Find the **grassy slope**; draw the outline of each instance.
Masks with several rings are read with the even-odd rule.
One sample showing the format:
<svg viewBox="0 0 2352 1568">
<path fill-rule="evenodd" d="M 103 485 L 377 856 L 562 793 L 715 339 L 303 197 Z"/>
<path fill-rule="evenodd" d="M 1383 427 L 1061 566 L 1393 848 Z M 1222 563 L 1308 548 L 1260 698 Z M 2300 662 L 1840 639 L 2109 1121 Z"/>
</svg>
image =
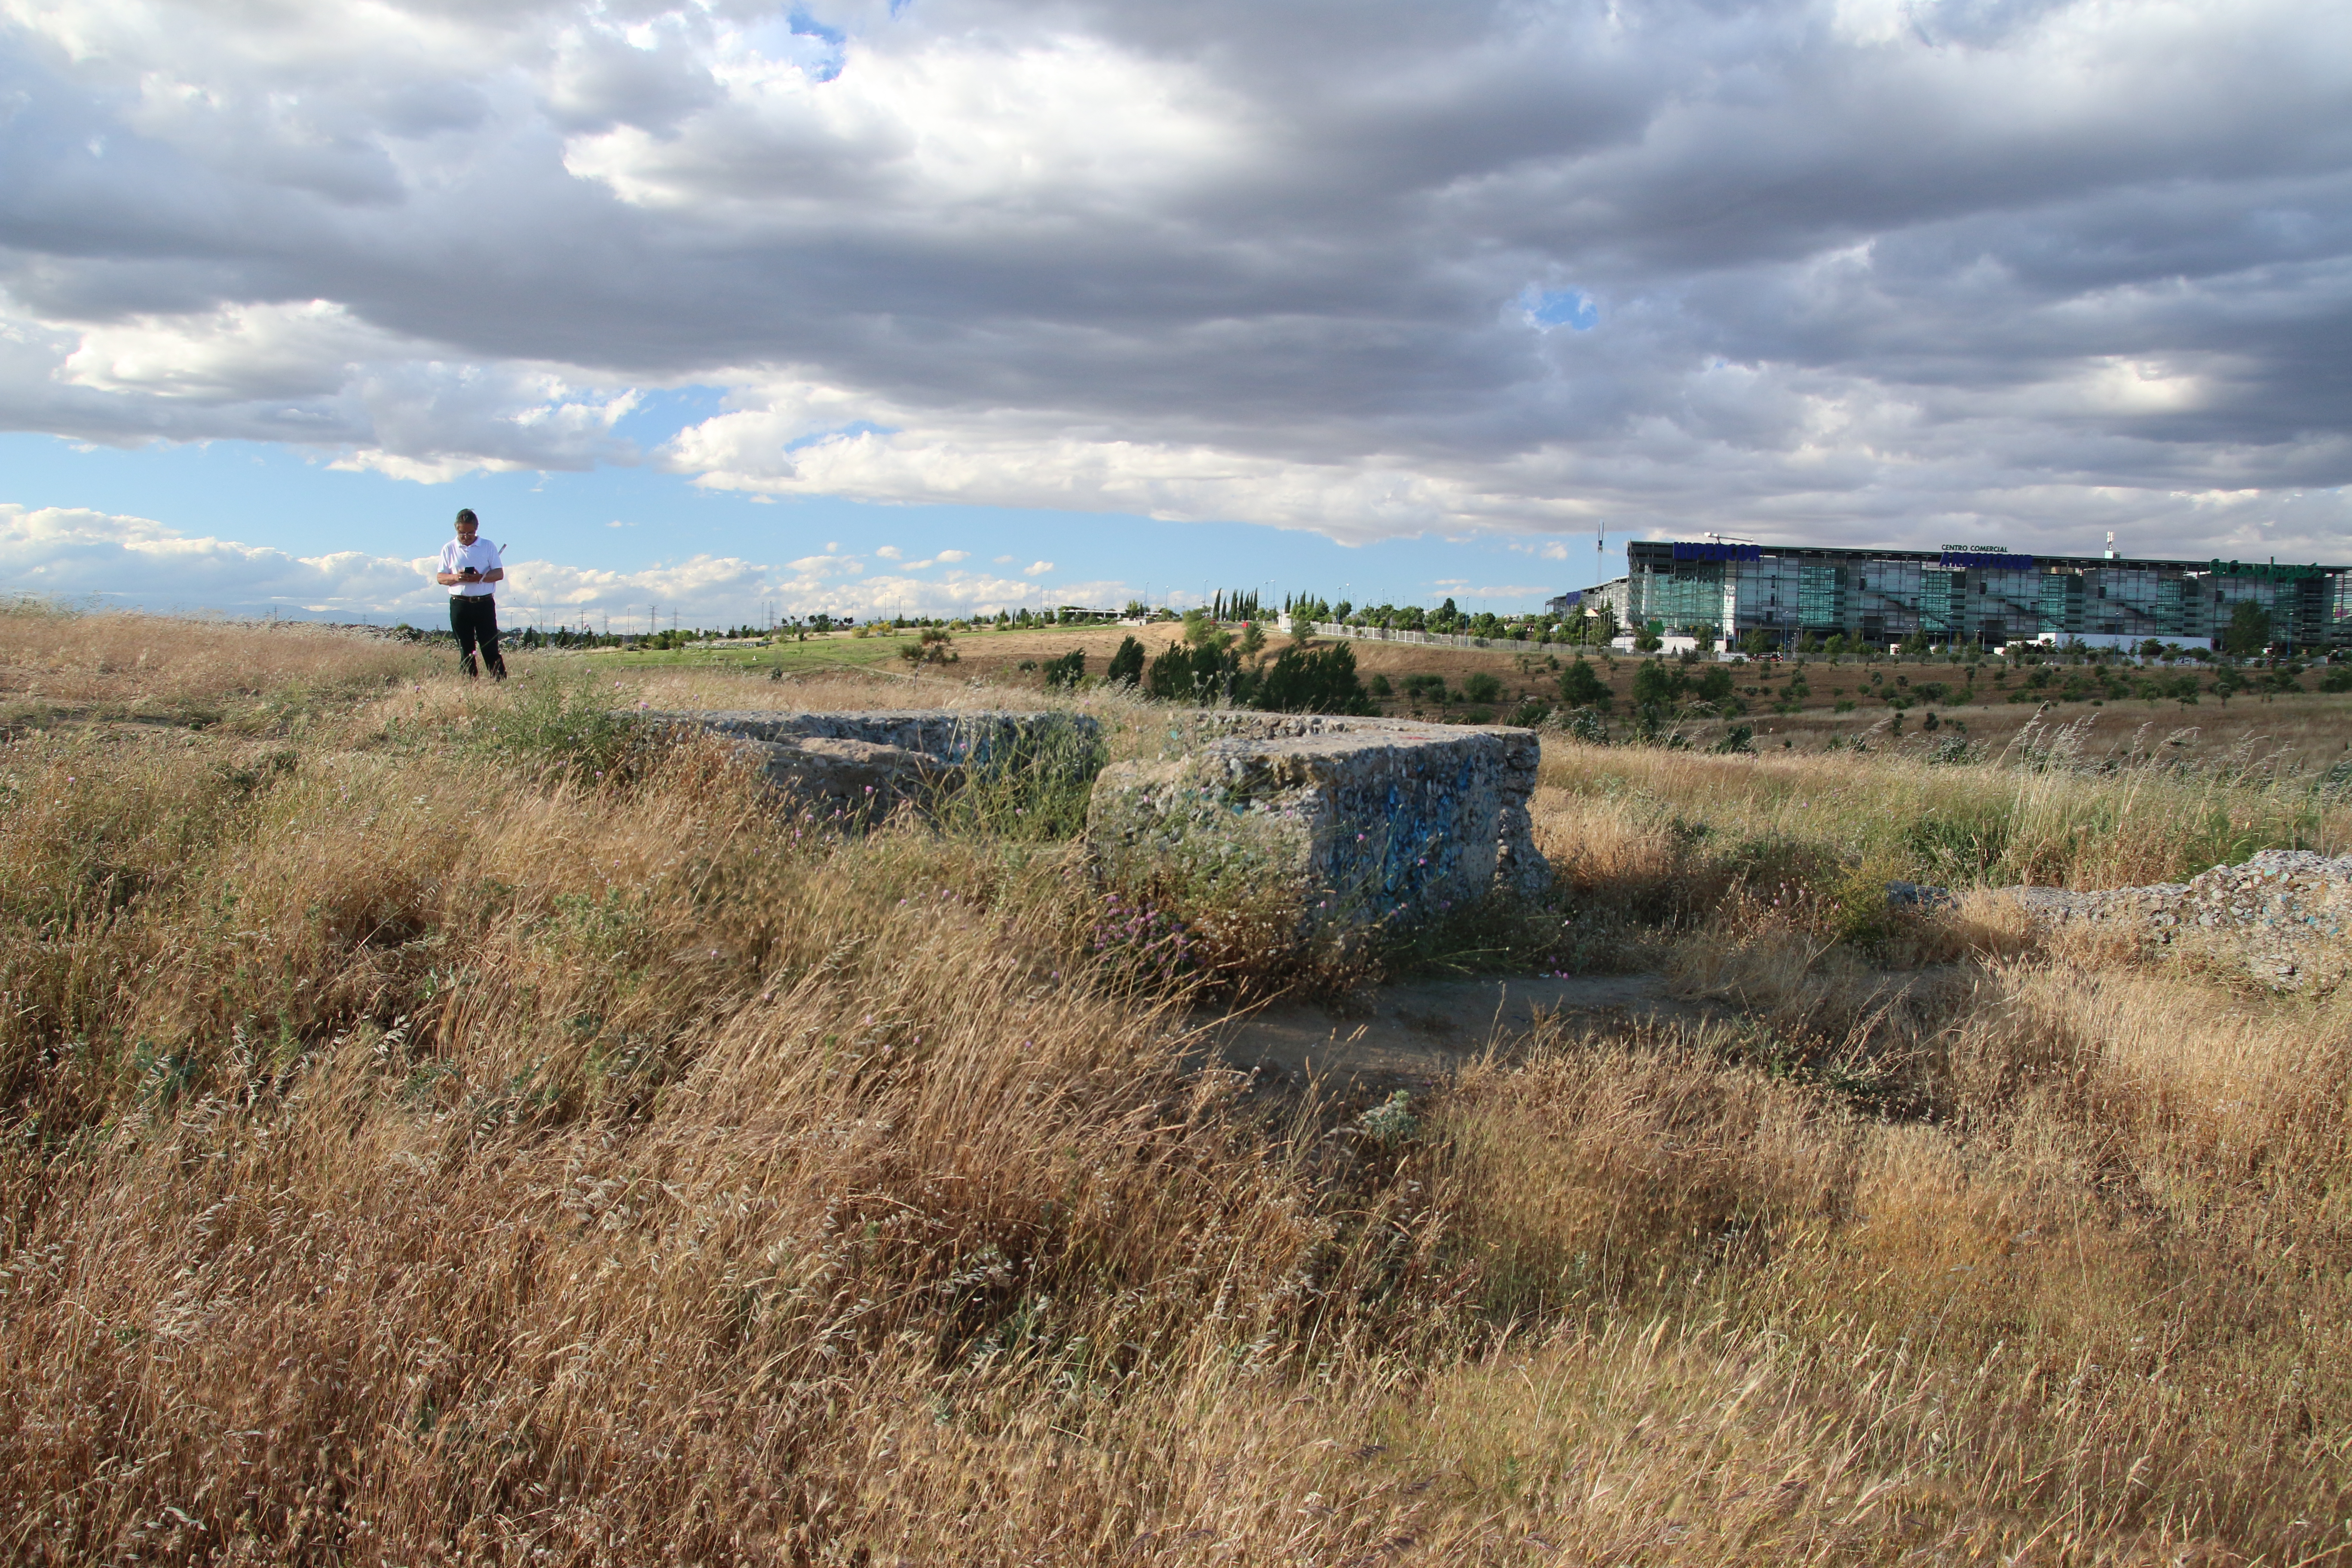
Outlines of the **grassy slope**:
<svg viewBox="0 0 2352 1568">
<path fill-rule="evenodd" d="M 750 646 L 690 646 L 674 650 L 602 649 L 576 656 L 593 668 L 629 671 L 701 669 L 800 673 L 836 667 L 859 668 L 879 665 L 896 658 L 899 647 L 908 639 L 876 637 L 857 638 L 840 634 L 817 635 L 803 641 L 780 641 L 764 647 Z"/>
<path fill-rule="evenodd" d="M 774 641 L 765 647 L 745 645 L 692 645 L 672 651 L 600 650 L 581 656 L 598 668 L 646 670 L 730 669 L 763 672 L 777 668 L 788 674 L 803 674 L 830 667 L 892 667 L 901 664 L 901 652 L 917 642 L 915 635 L 880 632 L 867 637 L 839 632 L 812 635 L 804 639 Z M 1028 630 L 967 630 L 950 634 L 957 660 L 950 672 L 963 677 L 1014 672 L 1020 662 L 1049 659 L 1075 648 L 1087 652 L 1097 672 L 1127 636 L 1139 636 L 1155 651 L 1172 636 L 1167 627 L 1129 628 L 1095 626 Z"/>
<path fill-rule="evenodd" d="M 2177 736 L 2204 755 L 2220 755 L 2243 744 L 2282 753 L 2304 769 L 2324 766 L 2352 746 L 2352 694 L 2321 694 L 2315 675 L 2305 674 L 2296 693 L 2240 696 L 2225 702 L 2207 691 L 2192 705 L 2171 698 L 2061 696 L 2070 668 L 2052 666 L 2047 688 L 2029 689 L 2030 670 L 1984 668 L 1972 683 L 1958 667 L 1937 663 L 1828 663 L 1814 658 L 1802 666 L 1803 691 L 1789 695 L 1798 666 L 1736 667 L 1738 695 L 1748 710 L 1733 720 L 1697 718 L 1681 725 L 1698 745 L 1711 744 L 1735 721 L 1751 727 L 1764 746 L 1809 751 L 1860 737 L 1923 750 L 1956 734 L 1988 751 L 2010 746 L 2025 729 L 2053 716 L 2083 722 L 2095 751 L 2144 747 Z M 1378 702 L 1383 713 L 1438 720 L 1507 719 L 1525 705 L 1557 704 L 1559 668 L 1576 655 L 1572 648 L 1511 646 L 1486 650 L 1359 641 L 1350 643 L 1364 679 L 1385 676 L 1398 692 Z M 898 653 L 911 638 L 834 634 L 763 648 L 712 647 L 662 653 L 603 652 L 584 657 L 594 668 L 642 674 L 736 670 L 810 676 L 831 667 L 902 670 Z M 1018 668 L 1082 650 L 1097 674 L 1124 638 L 1136 636 L 1154 654 L 1181 636 L 1181 628 L 1162 625 L 1140 628 L 1102 627 L 956 633 L 959 662 L 939 673 L 1035 691 L 1042 678 Z M 1630 709 L 1633 676 L 1642 660 L 1598 655 L 1591 661 L 1621 716 Z M 1481 708 L 1459 699 L 1464 679 L 1482 672 L 1502 682 L 1503 698 Z M 1409 676 L 1440 677 L 1453 694 L 1446 701 L 1408 700 L 1400 689 Z M 1942 702 L 1919 701 L 1912 689 L 1932 682 L 1948 689 Z M 2187 667 L 2142 673 L 2169 677 L 2195 673 Z M 1267 639 L 1269 655 L 1290 641 L 1278 634 Z M 1887 700 L 1892 693 L 1910 703 L 1899 716 Z M 1921 729 L 1930 712 L 1938 723 L 1932 738 Z M 1793 700 L 1795 711 L 1775 710 Z"/>
<path fill-rule="evenodd" d="M 1981 952 L 1899 1004 L 1837 930 L 1841 880 L 1953 820 L 2012 816 L 2047 880 L 2155 864 L 2168 831 L 2221 816 L 2240 847 L 2306 831 L 2274 783 L 1567 749 L 1548 755 L 1541 832 L 1582 901 L 1644 920 L 1679 986 L 1737 1004 L 1734 1023 L 1551 1028 L 1367 1132 L 1259 1120 L 1215 1078 L 1183 1075 L 1175 997 L 1130 989 L 1095 893 L 1063 845 L 897 830 L 850 840 L 775 816 L 719 754 L 691 748 L 633 761 L 541 662 L 500 692 L 396 664 L 300 703 L 249 676 L 250 653 L 176 694 L 224 715 L 205 729 L 62 724 L 0 749 L 0 1537 L 11 1560 L 1340 1563 L 2059 1561 L 2342 1563 L 2352 1416 L 2351 1000 L 2248 994 L 2195 971 L 1962 929 Z M 877 679 L 622 675 L 649 700 L 867 702 Z M 58 655 L 78 713 L 133 710 L 143 675 Z M 1775 902 L 1754 875 L 1767 855 L 1808 896 Z"/>
<path fill-rule="evenodd" d="M 1548 748 L 1535 808 L 1557 868 L 1581 886 L 1626 888 L 1687 880 L 1703 866 L 1717 867 L 1717 880 L 1742 868 L 1752 879 L 1801 875 L 1810 864 L 1842 864 L 1871 889 L 1895 878 L 1964 887 L 2032 884 L 2106 888 L 2179 880 L 2269 847 L 2352 853 L 2352 799 L 2323 791 L 2268 756 L 2247 752 L 2201 764 L 2192 751 L 2158 745 L 2111 768 L 2090 730 L 2047 725 L 2025 737 L 2050 766 L 1938 765 L 1905 752 L 1860 759 L 1838 752 L 1723 756 L 1644 748 L 1599 748 L 1559 741 Z"/>
</svg>

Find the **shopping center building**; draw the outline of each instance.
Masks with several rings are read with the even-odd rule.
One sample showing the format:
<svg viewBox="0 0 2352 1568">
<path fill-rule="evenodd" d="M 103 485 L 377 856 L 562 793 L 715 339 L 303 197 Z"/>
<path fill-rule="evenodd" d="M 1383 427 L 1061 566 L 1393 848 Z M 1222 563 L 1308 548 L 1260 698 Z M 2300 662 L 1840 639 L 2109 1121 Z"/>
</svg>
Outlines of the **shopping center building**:
<svg viewBox="0 0 2352 1568">
<path fill-rule="evenodd" d="M 1765 545 L 1719 540 L 1698 542 L 1632 542 L 1626 576 L 1550 602 L 1558 613 L 1596 612 L 1606 604 L 1622 626 L 1651 626 L 1734 641 L 1759 629 L 1785 643 L 1842 632 L 1866 643 L 1892 643 L 1923 631 L 1935 643 L 2053 641 L 2117 647 L 2147 641 L 2214 647 L 2240 603 L 2252 602 L 2267 614 L 2273 641 L 2311 650 L 2352 645 L 2352 566 L 2022 554 L 1988 546 L 1948 547 L 1934 552 Z"/>
</svg>

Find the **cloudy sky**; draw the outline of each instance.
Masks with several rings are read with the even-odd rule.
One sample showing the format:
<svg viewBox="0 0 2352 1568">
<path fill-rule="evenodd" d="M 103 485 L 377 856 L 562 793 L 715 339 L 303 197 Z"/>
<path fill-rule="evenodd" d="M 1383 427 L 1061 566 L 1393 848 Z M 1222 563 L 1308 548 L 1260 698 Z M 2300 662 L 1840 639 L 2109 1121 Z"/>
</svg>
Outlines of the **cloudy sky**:
<svg viewBox="0 0 2352 1568">
<path fill-rule="evenodd" d="M 1594 538 L 1696 536 L 2095 552 L 2110 528 L 2130 553 L 2345 559 L 2352 442 L 2352 13 L 2319 0 L 1292 0 L 534 4 L 534 0 L 0 0 L 0 562 L 14 587 L 161 605 L 391 615 L 435 605 L 415 567 L 466 503 L 510 550 L 518 599 L 533 614 L 737 619 L 768 606 L 865 612 L 1192 596 L 1222 585 L 1519 606 L 1593 578 Z"/>
</svg>

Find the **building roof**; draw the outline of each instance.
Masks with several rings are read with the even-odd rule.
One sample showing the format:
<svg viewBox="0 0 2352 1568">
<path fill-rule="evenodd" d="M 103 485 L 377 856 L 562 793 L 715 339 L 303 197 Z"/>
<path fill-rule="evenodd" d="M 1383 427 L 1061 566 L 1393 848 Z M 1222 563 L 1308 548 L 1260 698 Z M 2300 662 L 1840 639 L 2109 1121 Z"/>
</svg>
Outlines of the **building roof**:
<svg viewBox="0 0 2352 1568">
<path fill-rule="evenodd" d="M 2247 576 L 2340 574 L 2352 571 L 2352 566 L 2276 562 L 2264 563 L 2171 558 L 2129 558 L 2004 552 L 1975 547 L 1927 551 L 1796 544 L 1757 544 L 1724 542 L 1633 541 L 1627 544 L 1628 564 L 1646 564 L 1656 560 L 1736 561 L 1794 555 L 1851 561 L 1877 561 L 1967 567 L 1975 554 L 1989 557 L 1984 569 L 2030 570 L 2082 569 L 2186 571 Z M 2028 565 L 1990 565 L 1994 561 L 2032 563 Z"/>
</svg>

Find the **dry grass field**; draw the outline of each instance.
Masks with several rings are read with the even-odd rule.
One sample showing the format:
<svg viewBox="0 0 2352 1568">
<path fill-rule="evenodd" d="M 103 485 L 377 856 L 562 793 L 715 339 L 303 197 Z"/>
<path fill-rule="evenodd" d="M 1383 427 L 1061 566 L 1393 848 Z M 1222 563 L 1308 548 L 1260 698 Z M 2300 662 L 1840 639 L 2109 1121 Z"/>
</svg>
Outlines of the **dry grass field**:
<svg viewBox="0 0 2352 1568">
<path fill-rule="evenodd" d="M 248 724 L 267 727 L 312 707 L 394 681 L 405 672 L 431 668 L 400 644 L 297 623 L 257 625 L 131 614 L 74 614 L 35 600 L 0 605 L 0 724 L 64 716 L 154 721 L 203 728 L 236 710 Z"/>
<path fill-rule="evenodd" d="M 1543 908 L 1496 913 L 1523 952 L 1608 924 L 1614 954 L 1723 1004 L 1705 1025 L 1558 1017 L 1429 1091 L 1361 1117 L 1187 1064 L 1202 982 L 1138 963 L 1073 845 L 1001 817 L 846 837 L 768 803 L 721 751 L 637 738 L 635 708 L 1006 701 L 967 677 L 581 674 L 593 661 L 514 658 L 515 682 L 469 688 L 398 645 L 201 626 L 167 677 L 122 655 L 173 624 L 20 616 L 0 629 L 23 709 L 0 770 L 0 1557 L 26 1563 L 2352 1563 L 2352 994 L 2275 995 L 2185 961 L 2039 941 L 1980 893 L 1953 920 L 1889 919 L 1870 879 L 1927 871 L 1961 888 L 2140 879 L 2282 844 L 2347 849 L 2347 809 L 2285 762 L 2169 755 L 2105 768 L 2076 742 L 1957 766 L 1887 752 L 1724 756 L 1548 742 L 1538 830 L 1562 877 Z M 1129 748 L 1155 726 L 1148 704 L 1082 693 Z"/>
<path fill-rule="evenodd" d="M 2211 691 L 2212 672 L 2187 664 L 2117 672 L 2135 692 L 2092 679 L 2096 672 L 2064 665 L 2016 669 L 1883 658 L 1870 663 L 1814 659 L 1729 667 L 1738 713 L 1678 717 L 1671 727 L 1702 751 L 1744 725 L 1759 748 L 1812 752 L 1860 742 L 1874 750 L 1926 753 L 1958 739 L 1985 755 L 2013 746 L 2027 730 L 2062 722 L 2076 728 L 2075 742 L 2094 754 L 2124 756 L 2158 745 L 2217 760 L 2245 750 L 2300 771 L 2316 771 L 2352 754 L 2352 694 L 2321 690 L 2323 673 L 2305 671 L 2291 691 L 2250 689 L 2225 700 Z M 1559 679 L 1579 654 L 1571 647 L 1504 643 L 1484 649 L 1359 640 L 1348 644 L 1381 713 L 1448 721 L 1528 721 L 1546 708 L 1566 714 Z M 676 689 L 739 693 L 744 674 L 806 681 L 862 669 L 886 679 L 908 674 L 892 651 L 908 639 L 831 635 L 758 651 L 690 647 L 670 654 L 590 654 L 583 662 L 633 681 L 660 679 Z M 1083 626 L 955 633 L 956 663 L 939 674 L 1003 690 L 1043 691 L 1043 664 L 1076 650 L 1097 675 L 1124 639 L 1133 636 L 1154 656 L 1181 638 L 1181 626 L 1164 623 L 1143 627 Z M 1633 679 L 1647 659 L 1595 652 L 1587 662 L 1611 698 L 1606 721 L 1623 732 L 1634 706 Z M 2149 694 L 2149 680 L 2199 685 L 2196 701 Z M 1475 676 L 1496 681 L 1497 693 L 1474 701 L 1464 689 Z M 1269 658 L 1293 640 L 1275 632 L 1265 645 Z M 2252 672 L 2260 689 L 2268 672 Z"/>
<path fill-rule="evenodd" d="M 1749 880 L 1831 860 L 1874 889 L 1895 878 L 1958 887 L 2045 886 L 2109 888 L 2179 880 L 2269 847 L 2352 853 L 2352 793 L 2320 787 L 2267 745 L 2172 745 L 2149 736 L 2108 751 L 2095 721 L 2039 725 L 1993 761 L 1948 766 L 1914 749 L 1858 757 L 1841 752 L 1721 755 L 1650 748 L 1548 743 L 1536 806 L 1556 868 L 1573 884 L 1600 891 L 1705 879 L 1704 867 L 1745 868 Z"/>
</svg>

